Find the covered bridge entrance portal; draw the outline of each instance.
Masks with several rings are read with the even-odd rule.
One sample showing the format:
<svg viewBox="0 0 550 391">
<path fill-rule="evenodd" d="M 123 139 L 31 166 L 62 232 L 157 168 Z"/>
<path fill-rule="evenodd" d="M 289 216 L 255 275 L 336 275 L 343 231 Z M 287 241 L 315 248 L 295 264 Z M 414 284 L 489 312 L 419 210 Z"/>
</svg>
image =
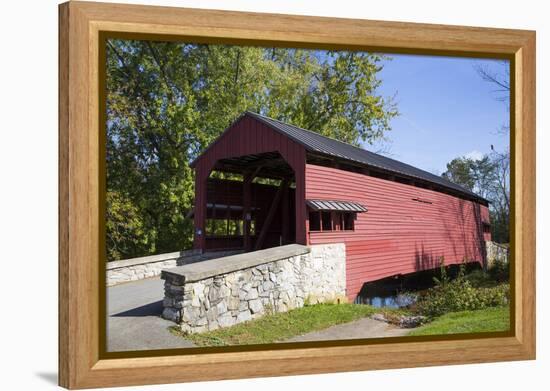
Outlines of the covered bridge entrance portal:
<svg viewBox="0 0 550 391">
<path fill-rule="evenodd" d="M 295 218 L 295 193 L 296 184 L 294 170 L 277 151 L 224 158 L 216 161 L 206 179 L 201 179 L 200 185 L 206 185 L 205 202 L 202 206 L 200 221 L 204 224 L 203 229 L 195 231 L 195 246 L 204 250 L 220 250 L 241 249 L 245 251 L 257 250 L 296 242 Z M 193 210 L 191 214 L 197 220 L 197 216 Z"/>
<path fill-rule="evenodd" d="M 191 214 L 194 221 L 194 248 L 202 250 L 216 250 L 239 249 L 250 251 L 292 243 L 306 244 L 305 168 L 306 162 L 306 153 L 304 147 L 251 115 L 243 115 L 207 148 L 191 165 L 195 170 L 195 206 Z"/>
</svg>

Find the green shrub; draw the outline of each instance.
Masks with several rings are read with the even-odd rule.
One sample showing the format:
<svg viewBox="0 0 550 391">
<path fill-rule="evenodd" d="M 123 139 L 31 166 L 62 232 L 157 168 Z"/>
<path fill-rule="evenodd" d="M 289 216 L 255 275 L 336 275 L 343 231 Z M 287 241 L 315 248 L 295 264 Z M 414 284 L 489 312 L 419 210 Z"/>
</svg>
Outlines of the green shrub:
<svg viewBox="0 0 550 391">
<path fill-rule="evenodd" d="M 501 283 L 505 283 L 509 282 L 509 264 L 500 260 L 496 260 L 487 271 L 481 269 L 477 269 L 465 274 L 465 278 L 469 281 L 472 286 L 477 288 L 480 287 L 492 287 L 496 285 Z"/>
<path fill-rule="evenodd" d="M 509 263 L 502 260 L 496 259 L 488 270 L 488 273 L 491 278 L 492 279 L 498 282 L 509 282 Z"/>
<path fill-rule="evenodd" d="M 479 269 L 471 272 L 465 275 L 465 279 L 469 281 L 472 286 L 477 288 L 482 287 L 491 287 L 496 285 L 497 283 L 489 274 L 483 270 Z"/>
<path fill-rule="evenodd" d="M 465 276 L 465 278 L 469 281 L 472 286 L 477 287 L 483 286 L 487 283 L 490 278 L 488 274 L 482 270 L 475 270 Z"/>
<path fill-rule="evenodd" d="M 444 264 L 442 259 L 441 266 L 441 278 L 433 278 L 436 285 L 423 294 L 418 296 L 418 300 L 414 307 L 415 312 L 431 318 L 436 317 L 448 312 L 453 312 L 471 310 L 475 310 L 508 304 L 509 294 L 509 284 L 504 284 L 488 288 L 477 288 L 473 286 L 470 280 L 465 277 L 465 266 L 461 265 L 456 279 L 450 280 L 447 275 Z"/>
</svg>

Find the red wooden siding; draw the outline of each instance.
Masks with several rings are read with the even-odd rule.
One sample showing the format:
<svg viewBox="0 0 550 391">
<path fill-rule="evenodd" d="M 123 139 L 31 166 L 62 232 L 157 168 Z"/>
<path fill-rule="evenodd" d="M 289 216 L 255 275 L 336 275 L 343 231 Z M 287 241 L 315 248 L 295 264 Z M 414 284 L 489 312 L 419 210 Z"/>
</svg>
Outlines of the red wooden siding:
<svg viewBox="0 0 550 391">
<path fill-rule="evenodd" d="M 205 249 L 204 230 L 206 215 L 206 189 L 208 177 L 217 160 L 252 154 L 258 154 L 277 151 L 294 170 L 296 185 L 295 197 L 296 211 L 295 215 L 296 243 L 306 244 L 305 223 L 306 219 L 305 194 L 305 152 L 304 147 L 296 143 L 260 122 L 252 118 L 245 116 L 236 122 L 217 139 L 195 163 L 195 210 L 194 221 L 195 231 L 194 248 Z M 203 234 L 197 236 L 197 230 L 201 230 Z"/>
<path fill-rule="evenodd" d="M 440 256 L 444 256 L 446 264 L 460 263 L 464 260 L 482 262 L 484 258 L 484 238 L 482 221 L 489 221 L 488 207 L 479 204 L 435 191 L 338 169 L 306 164 L 306 199 L 316 199 L 356 201 L 368 207 L 368 212 L 358 213 L 354 231 L 330 232 L 308 232 L 308 243 L 319 244 L 343 241 L 346 245 L 347 296 L 353 300 L 359 292 L 364 283 L 399 274 L 404 274 L 437 267 Z M 413 201 L 414 197 L 425 202 Z"/>
</svg>

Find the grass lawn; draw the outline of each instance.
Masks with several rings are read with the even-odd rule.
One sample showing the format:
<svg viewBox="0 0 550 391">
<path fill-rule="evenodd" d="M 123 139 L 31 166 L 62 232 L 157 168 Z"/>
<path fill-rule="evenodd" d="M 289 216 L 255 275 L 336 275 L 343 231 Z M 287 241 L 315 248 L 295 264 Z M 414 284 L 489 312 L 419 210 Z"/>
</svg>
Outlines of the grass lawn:
<svg viewBox="0 0 550 391">
<path fill-rule="evenodd" d="M 264 317 L 230 327 L 198 334 L 184 335 L 198 346 L 219 346 L 253 344 L 264 344 L 280 341 L 309 332 L 324 329 L 331 326 L 356 320 L 371 315 L 381 310 L 370 306 L 353 304 L 318 304 L 300 308 L 284 313 L 278 313 L 264 316 Z M 172 327 L 171 331 L 176 334 L 183 335 L 176 327 Z"/>
<path fill-rule="evenodd" d="M 450 313 L 440 316 L 432 322 L 413 330 L 409 335 L 437 335 L 446 334 L 469 333 L 499 331 L 505 331 L 509 330 L 510 323 L 509 312 L 509 307 L 496 307 L 473 311 L 466 311 Z"/>
</svg>

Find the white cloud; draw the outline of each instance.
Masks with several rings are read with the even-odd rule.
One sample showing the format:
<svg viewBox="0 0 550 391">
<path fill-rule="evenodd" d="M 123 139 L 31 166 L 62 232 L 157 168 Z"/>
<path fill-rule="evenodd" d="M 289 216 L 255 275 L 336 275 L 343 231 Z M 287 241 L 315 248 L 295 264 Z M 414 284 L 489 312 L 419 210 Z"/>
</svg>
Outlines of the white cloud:
<svg viewBox="0 0 550 391">
<path fill-rule="evenodd" d="M 480 160 L 483 158 L 484 154 L 481 152 L 477 150 L 474 150 L 464 155 L 465 157 L 473 160 Z"/>
</svg>

